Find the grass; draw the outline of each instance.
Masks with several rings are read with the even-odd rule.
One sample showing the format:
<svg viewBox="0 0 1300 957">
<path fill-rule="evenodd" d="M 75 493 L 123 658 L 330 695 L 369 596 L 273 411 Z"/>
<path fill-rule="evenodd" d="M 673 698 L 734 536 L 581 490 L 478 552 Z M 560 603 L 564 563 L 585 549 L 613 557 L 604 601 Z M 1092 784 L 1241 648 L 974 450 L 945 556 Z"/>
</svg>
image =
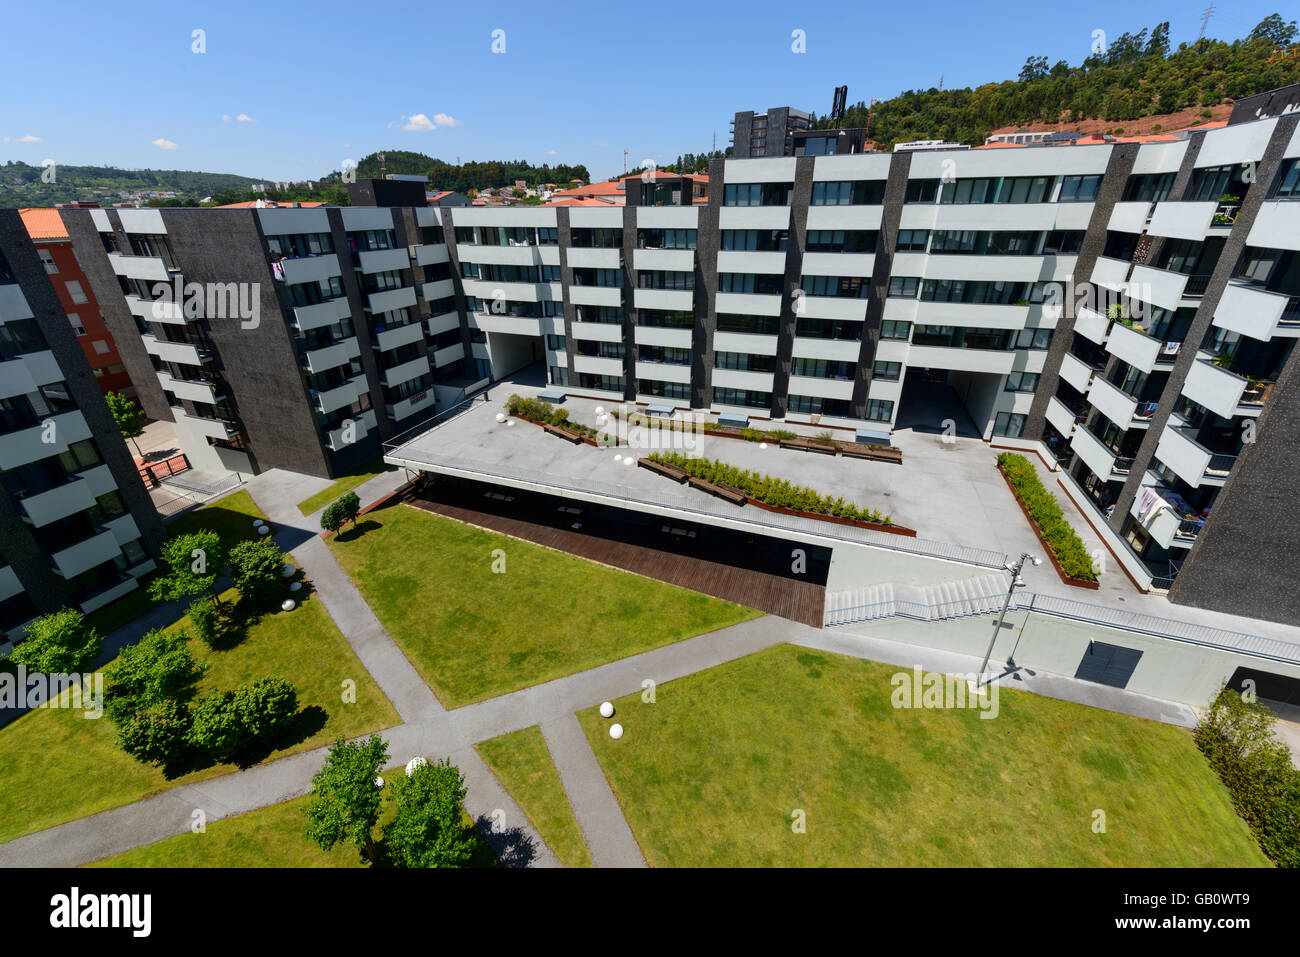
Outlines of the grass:
<svg viewBox="0 0 1300 957">
<path fill-rule="evenodd" d="M 378 456 L 358 466 L 338 478 L 329 487 L 297 504 L 299 511 L 304 515 L 309 515 L 374 477 L 394 468 L 384 463 L 382 456 Z"/>
<path fill-rule="evenodd" d="M 197 659 L 211 666 L 199 684 L 198 696 L 212 689 L 232 688 L 259 677 L 275 675 L 291 680 L 298 692 L 301 713 L 292 735 L 266 757 L 273 758 L 326 745 L 340 736 L 351 737 L 399 723 L 398 715 L 366 671 L 317 599 L 308 596 L 295 611 L 253 615 L 231 629 L 216 651 L 196 640 L 190 645 Z M 118 748 L 114 724 L 106 718 L 88 719 L 70 709 L 39 710 L 26 714 L 0 730 L 0 766 L 7 771 L 0 779 L 0 842 L 137 800 L 179 784 L 191 783 L 238 769 L 233 764 L 209 765 L 168 778 L 162 769 L 138 762 Z M 343 704 L 343 681 L 355 681 L 356 703 Z M 244 613 L 233 608 L 234 590 L 221 596 L 226 608 L 238 621 Z"/>
<path fill-rule="evenodd" d="M 367 602 L 445 706 L 456 707 L 554 679 L 757 616 L 757 611 L 438 516 L 407 505 L 370 513 L 361 523 L 329 541 L 335 556 L 352 577 Z M 492 571 L 502 552 L 506 572 Z"/>
<path fill-rule="evenodd" d="M 998 717 L 983 720 L 976 709 L 893 709 L 891 675 L 906 669 L 789 646 L 779 647 L 657 687 L 657 703 L 645 705 L 637 694 L 614 702 L 626 735 L 615 742 L 594 707 L 578 715 L 649 863 L 659 866 L 1044 866 L 1205 867 L 1268 866 L 1220 783 L 1183 729 L 1012 690 L 1000 690 Z M 1096 810 L 1105 812 L 1105 833 L 1092 831 Z M 804 812 L 806 833 L 794 833 L 795 810 Z"/>
<path fill-rule="evenodd" d="M 563 865 L 572 868 L 592 866 L 588 850 L 539 726 L 529 728 L 479 743 L 476 749 Z"/>
<path fill-rule="evenodd" d="M 245 489 L 225 498 L 185 514 L 166 526 L 168 537 L 204 530 L 217 531 L 225 550 L 242 540 L 256 537 L 252 524 L 254 519 L 265 517 Z M 142 578 L 136 589 L 87 616 L 87 623 L 94 626 L 103 637 L 129 623 L 153 607 L 154 603 L 147 593 L 151 575 Z"/>
<path fill-rule="evenodd" d="M 240 868 L 251 867 L 274 868 L 360 868 L 367 865 L 353 845 L 337 846 L 327 853 L 305 837 L 305 810 L 312 798 L 303 797 L 211 823 L 203 834 L 185 833 L 87 865 L 99 868 Z M 494 852 L 480 834 L 471 867 L 495 867 L 498 863 Z M 395 809 L 391 801 L 384 801 L 376 834 L 394 817 Z M 382 775 L 388 780 L 401 770 L 391 770 Z M 471 826 L 472 820 L 462 811 L 462 822 Z"/>
</svg>

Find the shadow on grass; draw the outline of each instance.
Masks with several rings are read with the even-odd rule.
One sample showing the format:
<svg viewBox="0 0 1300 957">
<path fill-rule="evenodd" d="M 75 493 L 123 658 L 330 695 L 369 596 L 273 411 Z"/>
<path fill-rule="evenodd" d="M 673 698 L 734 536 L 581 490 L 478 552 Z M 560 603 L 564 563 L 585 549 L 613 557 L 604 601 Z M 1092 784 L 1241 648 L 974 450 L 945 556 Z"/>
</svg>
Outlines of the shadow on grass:
<svg viewBox="0 0 1300 957">
<path fill-rule="evenodd" d="M 538 848 L 530 835 L 518 827 L 508 828 L 503 831 L 496 831 L 492 819 L 486 815 L 480 815 L 475 822 L 479 835 L 479 842 L 470 866 L 477 867 L 498 865 L 483 863 L 484 852 L 490 853 L 495 862 L 499 862 L 499 866 L 507 868 L 525 868 L 538 857 Z"/>
<path fill-rule="evenodd" d="M 289 749 L 311 738 L 322 730 L 329 718 L 328 711 L 317 705 L 310 705 L 299 710 L 281 732 L 263 741 L 255 742 L 230 761 L 242 770 L 260 764 L 277 752 Z M 166 780 L 171 780 L 213 767 L 218 763 L 206 751 L 194 746 L 188 745 L 169 761 L 159 766 Z"/>
<path fill-rule="evenodd" d="M 375 530 L 382 527 L 381 524 L 371 519 L 366 519 L 332 536 L 333 540 L 344 542 L 354 541 L 369 531 Z"/>
</svg>

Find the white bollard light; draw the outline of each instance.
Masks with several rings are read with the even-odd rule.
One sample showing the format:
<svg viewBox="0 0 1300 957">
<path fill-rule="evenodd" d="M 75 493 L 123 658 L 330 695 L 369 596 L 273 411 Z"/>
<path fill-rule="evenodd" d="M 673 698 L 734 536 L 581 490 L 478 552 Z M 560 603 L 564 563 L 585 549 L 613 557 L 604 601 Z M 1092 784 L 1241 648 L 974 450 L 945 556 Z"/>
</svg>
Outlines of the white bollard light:
<svg viewBox="0 0 1300 957">
<path fill-rule="evenodd" d="M 623 735 L 623 725 L 616 723 L 611 725 L 609 731 L 611 738 L 616 739 L 620 739 Z"/>
<path fill-rule="evenodd" d="M 613 716 L 614 712 L 614 707 L 611 702 L 605 701 L 600 705 L 599 710 L 602 717 L 609 718 Z"/>
<path fill-rule="evenodd" d="M 496 422 L 501 423 L 505 421 L 506 417 L 504 413 L 497 413 L 495 417 Z"/>
</svg>

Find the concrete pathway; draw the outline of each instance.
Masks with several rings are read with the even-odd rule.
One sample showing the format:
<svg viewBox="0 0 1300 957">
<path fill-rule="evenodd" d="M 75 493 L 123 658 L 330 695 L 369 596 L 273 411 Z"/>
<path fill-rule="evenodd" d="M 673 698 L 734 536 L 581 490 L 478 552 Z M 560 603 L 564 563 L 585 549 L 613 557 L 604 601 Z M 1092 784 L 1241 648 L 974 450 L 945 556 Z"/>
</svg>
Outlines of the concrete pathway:
<svg viewBox="0 0 1300 957">
<path fill-rule="evenodd" d="M 575 715 L 571 713 L 542 724 L 540 728 L 588 848 L 594 867 L 646 867 L 644 857 L 582 729 Z"/>
</svg>

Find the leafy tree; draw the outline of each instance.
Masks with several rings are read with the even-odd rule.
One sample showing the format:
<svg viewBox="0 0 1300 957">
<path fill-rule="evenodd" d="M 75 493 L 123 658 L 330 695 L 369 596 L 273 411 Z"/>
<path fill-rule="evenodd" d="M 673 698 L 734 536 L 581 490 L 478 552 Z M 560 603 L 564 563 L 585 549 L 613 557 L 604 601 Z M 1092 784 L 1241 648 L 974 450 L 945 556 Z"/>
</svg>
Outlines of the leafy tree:
<svg viewBox="0 0 1300 957">
<path fill-rule="evenodd" d="M 81 611 L 66 607 L 34 620 L 28 628 L 26 639 L 15 647 L 9 656 L 14 665 L 22 665 L 32 671 L 47 674 L 64 674 L 79 673 L 93 666 L 102 651 L 102 639 L 95 628 L 87 624 Z"/>
<path fill-rule="evenodd" d="M 466 795 L 463 773 L 445 759 L 437 764 L 422 764 L 410 776 L 398 775 L 392 785 L 397 816 L 384 830 L 385 843 L 395 863 L 408 868 L 463 867 L 469 863 L 477 842 L 472 826 L 463 823 L 461 803 Z"/>
<path fill-rule="evenodd" d="M 216 572 L 222 563 L 222 550 L 218 534 L 209 529 L 170 538 L 162 545 L 162 558 L 169 571 L 164 575 L 157 576 L 150 585 L 150 596 L 158 601 L 185 600 L 212 590 L 217 576 Z"/>
<path fill-rule="evenodd" d="M 193 694 L 193 687 L 205 670 L 194 658 L 188 646 L 190 637 L 186 631 L 165 631 L 157 629 L 148 632 L 138 643 L 123 648 L 108 675 L 110 679 L 106 693 L 105 711 L 119 725 L 129 720 L 135 713 L 146 710 L 166 700 L 187 701 Z"/>
<path fill-rule="evenodd" d="M 364 858 L 373 864 L 377 862 L 377 849 L 372 833 L 378 821 L 381 805 L 381 792 L 375 783 L 380 771 L 388 761 L 388 745 L 376 734 L 372 734 L 365 742 L 349 743 L 341 739 L 331 747 L 324 766 L 313 778 L 311 801 L 306 810 L 308 839 L 326 851 L 341 843 L 352 843 Z"/>
<path fill-rule="evenodd" d="M 188 616 L 197 636 L 210 647 L 215 644 L 217 637 L 217 631 L 218 613 L 214 602 L 209 596 L 200 596 L 191 603 L 188 609 Z"/>
<path fill-rule="evenodd" d="M 241 687 L 235 692 L 235 706 L 244 727 L 252 740 L 261 741 L 273 737 L 287 727 L 298 712 L 298 698 L 294 686 L 286 680 L 278 677 L 263 677 Z"/>
<path fill-rule="evenodd" d="M 125 752 L 142 761 L 165 766 L 178 760 L 185 752 L 192 719 L 188 707 L 175 699 L 165 699 L 130 714 L 118 727 L 119 744 Z"/>
<path fill-rule="evenodd" d="M 1268 16 L 1258 24 L 1247 37 L 1247 42 L 1261 40 L 1274 48 L 1282 48 L 1288 46 L 1297 38 L 1297 26 L 1296 21 L 1284 21 L 1279 14 L 1275 13 Z"/>
<path fill-rule="evenodd" d="M 358 495 L 354 492 L 349 492 L 337 501 L 340 508 L 340 517 L 345 521 L 350 522 L 354 527 L 360 512 L 360 503 Z"/>
<path fill-rule="evenodd" d="M 269 537 L 241 542 L 231 548 L 228 558 L 233 571 L 234 582 L 243 597 L 255 604 L 267 602 L 275 596 L 285 558 L 280 548 Z"/>
<path fill-rule="evenodd" d="M 340 503 L 337 501 L 330 504 L 322 511 L 321 520 L 321 525 L 323 529 L 336 534 L 343 524 L 344 520 L 340 507 Z"/>
<path fill-rule="evenodd" d="M 212 692 L 202 698 L 194 708 L 192 724 L 188 737 L 190 742 L 210 755 L 215 761 L 223 762 L 229 761 L 246 748 L 249 742 L 249 737 L 237 709 L 235 692 L 230 690 Z"/>
<path fill-rule="evenodd" d="M 297 713 L 298 703 L 296 691 L 290 683 L 281 678 L 269 677 L 256 680 L 233 691 L 214 691 L 200 700 L 194 710 L 189 739 L 191 743 L 205 751 L 216 761 L 223 762 L 232 760 L 255 744 L 267 741 L 286 727 Z"/>
<path fill-rule="evenodd" d="M 148 419 L 142 408 L 133 400 L 117 392 L 107 392 L 105 396 L 106 402 L 118 428 L 124 438 L 131 440 L 136 450 L 137 457 L 143 458 L 136 440 L 143 432 Z"/>
<path fill-rule="evenodd" d="M 1019 82 L 1029 82 L 1045 78 L 1048 74 L 1048 62 L 1046 56 L 1029 56 L 1019 75 Z"/>
</svg>

